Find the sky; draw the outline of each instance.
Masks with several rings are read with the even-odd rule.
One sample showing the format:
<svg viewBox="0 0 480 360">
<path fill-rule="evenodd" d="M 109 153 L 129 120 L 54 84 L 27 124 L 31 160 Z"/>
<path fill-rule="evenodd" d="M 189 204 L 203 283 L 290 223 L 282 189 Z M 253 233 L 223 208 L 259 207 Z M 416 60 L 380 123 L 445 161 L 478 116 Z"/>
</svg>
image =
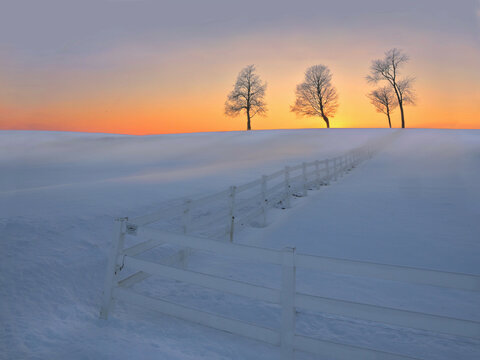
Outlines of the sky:
<svg viewBox="0 0 480 360">
<path fill-rule="evenodd" d="M 331 127 L 387 127 L 388 123 L 385 116 L 376 112 L 365 95 L 375 87 L 365 81 L 371 61 L 382 57 L 385 51 L 395 47 L 410 55 L 410 61 L 402 70 L 402 74 L 416 77 L 417 106 L 406 106 L 406 126 L 426 128 L 480 128 L 480 0 L 361 0 L 302 0 L 294 1 L 272 0 L 164 0 L 160 1 L 138 0 L 2 0 L 0 7 L 0 129 L 74 131 L 135 134 L 147 134 L 243 130 L 247 127 L 245 116 L 227 117 L 224 113 L 224 104 L 240 70 L 248 64 L 255 64 L 258 73 L 267 84 L 266 101 L 269 107 L 265 117 L 253 117 L 252 129 L 299 128 L 325 127 L 321 119 L 300 117 L 289 111 L 295 100 L 295 86 L 302 81 L 306 67 L 317 64 L 327 65 L 333 73 L 332 81 L 339 94 L 339 109 L 331 121 Z M 401 125 L 398 109 L 393 116 L 393 127 Z"/>
</svg>

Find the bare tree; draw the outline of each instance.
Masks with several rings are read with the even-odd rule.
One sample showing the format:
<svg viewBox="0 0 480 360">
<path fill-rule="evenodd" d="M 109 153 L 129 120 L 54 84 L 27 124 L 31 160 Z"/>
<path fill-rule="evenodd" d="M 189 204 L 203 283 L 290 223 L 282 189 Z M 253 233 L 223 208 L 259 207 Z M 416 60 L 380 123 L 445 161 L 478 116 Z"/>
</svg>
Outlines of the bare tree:
<svg viewBox="0 0 480 360">
<path fill-rule="evenodd" d="M 390 129 L 392 127 L 391 123 L 391 119 L 390 115 L 394 109 L 399 105 L 396 99 L 393 90 L 389 87 L 385 86 L 372 91 L 368 95 L 369 99 L 374 106 L 378 112 L 383 113 L 387 116 Z"/>
<path fill-rule="evenodd" d="M 335 87 L 331 84 L 332 75 L 329 69 L 324 65 L 315 65 L 310 67 L 306 70 L 304 82 L 298 85 L 296 89 L 296 103 L 291 107 L 291 111 L 302 116 L 320 116 L 325 122 L 328 129 L 330 126 L 330 118 L 334 116 L 338 106 L 338 96 Z"/>
<path fill-rule="evenodd" d="M 236 116 L 243 110 L 245 110 L 247 117 L 247 130 L 251 130 L 251 119 L 257 114 L 264 114 L 266 111 L 266 104 L 264 100 L 265 92 L 267 84 L 262 82 L 259 76 L 255 72 L 255 65 L 249 65 L 240 71 L 233 89 L 229 95 L 225 104 L 225 114 L 229 116 Z"/>
<path fill-rule="evenodd" d="M 373 60 L 370 69 L 370 75 L 367 76 L 367 81 L 374 83 L 384 80 L 390 84 L 396 96 L 399 107 L 400 107 L 402 128 L 405 128 L 404 104 L 415 104 L 415 96 L 413 90 L 413 84 L 414 78 L 408 77 L 401 79 L 399 77 L 401 67 L 410 60 L 408 56 L 400 50 L 395 48 L 386 52 L 384 59 Z"/>
</svg>

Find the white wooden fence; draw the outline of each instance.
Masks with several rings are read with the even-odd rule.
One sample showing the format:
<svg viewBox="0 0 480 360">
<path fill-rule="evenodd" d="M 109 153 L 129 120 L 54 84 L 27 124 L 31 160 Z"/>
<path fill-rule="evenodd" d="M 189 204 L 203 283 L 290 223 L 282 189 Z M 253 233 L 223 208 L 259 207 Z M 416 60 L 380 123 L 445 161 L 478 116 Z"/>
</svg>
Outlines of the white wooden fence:
<svg viewBox="0 0 480 360">
<path fill-rule="evenodd" d="M 296 290 L 296 267 L 322 272 L 336 273 L 472 291 L 480 292 L 480 276 L 476 275 L 437 271 L 414 268 L 299 254 L 292 248 L 277 250 L 254 247 L 222 242 L 183 234 L 172 233 L 131 222 L 124 218 L 115 220 L 114 246 L 112 250 L 105 287 L 101 317 L 107 318 L 112 302 L 116 300 L 134 304 L 179 318 L 281 347 L 282 360 L 293 360 L 295 351 L 302 351 L 337 359 L 378 359 L 387 360 L 414 359 L 414 357 L 314 338 L 296 333 L 295 324 L 297 313 L 305 310 L 333 314 L 427 331 L 480 339 L 480 322 L 394 308 L 301 293 Z M 276 304 L 281 306 L 281 327 L 273 329 L 184 306 L 164 300 L 146 296 L 131 289 L 132 285 L 152 275 L 179 281 Z M 254 262 L 277 265 L 282 277 L 281 288 L 275 289 L 213 275 L 208 275 L 172 265 L 172 261 L 163 264 L 139 259 L 138 254 L 165 243 L 215 254 Z M 124 249 L 124 238 L 129 235 L 128 228 L 134 226 L 134 232 L 139 238 L 148 239 Z"/>
<path fill-rule="evenodd" d="M 291 196 L 305 196 L 310 188 L 317 188 L 334 180 L 359 163 L 368 158 L 399 133 L 388 136 L 335 158 L 299 164 L 265 176 L 253 181 L 198 200 L 188 200 L 176 207 L 132 219 L 124 218 L 116 219 L 112 248 L 107 269 L 101 316 L 107 318 L 114 300 L 118 300 L 157 310 L 166 314 L 275 345 L 281 346 L 282 360 L 293 359 L 295 350 L 341 359 L 415 359 L 405 355 L 392 353 L 304 336 L 295 332 L 296 313 L 304 310 L 315 311 L 422 330 L 480 339 L 480 323 L 469 319 L 460 319 L 437 314 L 416 312 L 389 307 L 300 293 L 296 289 L 296 267 L 307 268 L 314 271 L 343 274 L 478 292 L 480 288 L 480 276 L 382 264 L 297 254 L 293 248 L 287 248 L 281 251 L 233 244 L 235 227 L 256 219 L 265 226 L 268 207 L 276 206 L 289 207 Z M 131 286 L 153 275 L 197 285 L 223 292 L 244 296 L 280 305 L 282 310 L 281 325 L 277 330 L 172 303 L 165 300 L 152 298 L 133 291 Z M 282 277 L 282 288 L 276 289 L 192 271 L 186 268 L 186 259 L 192 250 L 201 251 L 279 266 Z M 181 249 L 161 264 L 140 259 L 138 255 L 163 244 L 174 244 Z M 177 233 L 146 226 L 164 219 L 172 220 L 172 214 L 177 214 Z M 195 230 L 202 227 L 220 229 L 216 237 L 212 235 L 208 238 L 195 236 Z M 144 240 L 125 248 L 125 237 L 135 235 Z M 225 238 L 230 241 L 217 241 Z"/>
</svg>

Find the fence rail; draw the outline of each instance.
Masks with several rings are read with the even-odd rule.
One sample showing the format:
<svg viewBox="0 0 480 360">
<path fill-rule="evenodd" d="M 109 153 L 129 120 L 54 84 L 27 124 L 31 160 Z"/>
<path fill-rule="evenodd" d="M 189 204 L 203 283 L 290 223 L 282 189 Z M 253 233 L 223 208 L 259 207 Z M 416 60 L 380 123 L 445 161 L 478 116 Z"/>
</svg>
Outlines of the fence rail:
<svg viewBox="0 0 480 360">
<path fill-rule="evenodd" d="M 480 291 L 480 278 L 475 275 L 457 273 L 424 269 L 420 269 L 412 267 L 351 260 L 298 254 L 296 260 L 298 266 L 321 271 L 381 279 L 386 280 L 405 282 L 472 291 Z"/>
</svg>

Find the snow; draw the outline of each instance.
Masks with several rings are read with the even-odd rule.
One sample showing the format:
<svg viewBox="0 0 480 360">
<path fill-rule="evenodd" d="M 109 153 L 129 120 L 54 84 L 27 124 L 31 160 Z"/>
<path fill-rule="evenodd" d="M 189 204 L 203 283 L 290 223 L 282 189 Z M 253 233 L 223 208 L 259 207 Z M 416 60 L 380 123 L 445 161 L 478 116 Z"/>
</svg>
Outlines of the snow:
<svg viewBox="0 0 480 360">
<path fill-rule="evenodd" d="M 376 129 L 291 130 L 166 135 L 138 137 L 123 135 L 0 131 L 0 324 L 0 358 L 57 359 L 131 359 L 278 359 L 279 348 L 119 303 L 107 322 L 98 318 L 108 251 L 111 243 L 111 222 L 114 217 L 142 215 L 189 197 L 197 197 L 223 190 L 230 185 L 245 183 L 289 165 L 337 155 L 392 131 Z M 475 130 L 409 130 L 374 157 L 331 185 L 292 202 L 292 209 L 271 211 L 267 228 L 246 228 L 238 234 L 238 242 L 279 249 L 289 245 L 304 253 L 474 274 L 480 274 L 480 222 L 480 132 Z M 330 274 L 314 274 L 299 270 L 298 287 L 305 292 L 435 313 L 480 321 L 480 295 L 476 293 Z M 480 341 L 376 324 L 336 316 L 301 312 L 296 331 L 319 337 L 427 359 L 479 359 Z M 139 291 L 272 327 L 279 326 L 279 309 L 274 306 L 170 281 L 150 278 L 138 285 Z M 199 253 L 192 256 L 189 267 L 208 273 L 218 273 L 275 287 L 279 286 L 279 275 L 266 266 L 229 261 Z M 298 354 L 298 359 L 309 359 L 308 354 Z"/>
</svg>

